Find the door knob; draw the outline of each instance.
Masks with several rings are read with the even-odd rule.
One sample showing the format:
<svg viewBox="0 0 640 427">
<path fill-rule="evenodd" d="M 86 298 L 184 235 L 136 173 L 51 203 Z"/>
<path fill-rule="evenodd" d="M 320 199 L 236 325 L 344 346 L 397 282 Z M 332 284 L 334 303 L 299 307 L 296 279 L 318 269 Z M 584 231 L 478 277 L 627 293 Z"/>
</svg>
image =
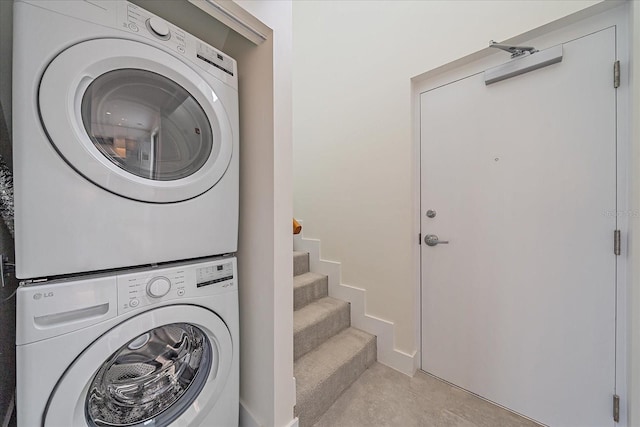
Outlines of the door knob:
<svg viewBox="0 0 640 427">
<path fill-rule="evenodd" d="M 425 243 L 429 246 L 435 246 L 439 244 L 447 244 L 450 242 L 448 241 L 440 241 L 438 236 L 434 234 L 427 234 L 424 239 Z"/>
</svg>

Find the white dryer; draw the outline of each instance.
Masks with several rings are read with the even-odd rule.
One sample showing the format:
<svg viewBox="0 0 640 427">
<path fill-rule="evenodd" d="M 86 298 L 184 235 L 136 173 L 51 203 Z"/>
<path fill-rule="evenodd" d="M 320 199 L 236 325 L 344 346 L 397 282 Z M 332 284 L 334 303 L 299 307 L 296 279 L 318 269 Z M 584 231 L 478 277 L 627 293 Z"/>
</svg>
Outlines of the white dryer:
<svg viewBox="0 0 640 427">
<path fill-rule="evenodd" d="M 125 1 L 104 0 L 78 1 L 17 0 L 14 6 L 13 115 L 13 156 L 15 191 L 16 276 L 23 279 L 80 273 L 234 253 L 237 248 L 238 210 L 238 125 L 237 67 L 234 59 L 137 6 Z"/>
<path fill-rule="evenodd" d="M 17 295 L 17 422 L 20 427 L 174 426 L 237 427 L 239 406 L 238 300 L 235 258 L 221 258 L 190 264 L 174 264 L 160 268 L 129 271 L 122 274 L 94 276 L 19 287 Z"/>
</svg>

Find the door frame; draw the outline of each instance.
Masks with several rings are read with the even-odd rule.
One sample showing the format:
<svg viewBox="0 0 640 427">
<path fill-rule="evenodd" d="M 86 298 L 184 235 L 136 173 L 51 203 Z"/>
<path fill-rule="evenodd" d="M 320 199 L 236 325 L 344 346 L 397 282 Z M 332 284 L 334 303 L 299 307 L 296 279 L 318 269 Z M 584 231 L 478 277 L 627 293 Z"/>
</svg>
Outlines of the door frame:
<svg viewBox="0 0 640 427">
<path fill-rule="evenodd" d="M 624 427 L 628 425 L 628 388 L 630 368 L 629 349 L 630 316 L 628 299 L 632 264 L 627 258 L 628 250 L 630 218 L 638 217 L 640 213 L 632 210 L 631 177 L 632 167 L 631 124 L 630 55 L 631 41 L 630 37 L 629 20 L 631 5 L 626 2 L 602 2 L 576 13 L 519 35 L 503 42 L 510 44 L 525 44 L 536 38 L 535 45 L 540 50 L 557 44 L 559 40 L 566 41 L 578 38 L 612 26 L 616 26 L 616 55 L 621 64 L 621 81 L 616 93 L 617 123 L 617 210 L 613 214 L 617 216 L 618 228 L 622 233 L 621 256 L 617 256 L 616 305 L 616 356 L 615 393 L 620 396 L 620 419 L 618 425 Z M 474 53 L 412 78 L 412 89 L 411 93 L 414 155 L 414 211 L 413 224 L 416 240 L 421 232 L 421 137 L 420 98 L 423 93 L 504 63 L 510 59 L 507 54 L 488 47 Z M 422 351 L 422 312 L 421 251 L 424 244 L 414 246 L 413 256 L 415 285 L 414 313 L 416 353 L 414 363 L 415 369 L 421 369 Z M 612 85 L 613 81 L 613 67 L 612 63 Z"/>
</svg>

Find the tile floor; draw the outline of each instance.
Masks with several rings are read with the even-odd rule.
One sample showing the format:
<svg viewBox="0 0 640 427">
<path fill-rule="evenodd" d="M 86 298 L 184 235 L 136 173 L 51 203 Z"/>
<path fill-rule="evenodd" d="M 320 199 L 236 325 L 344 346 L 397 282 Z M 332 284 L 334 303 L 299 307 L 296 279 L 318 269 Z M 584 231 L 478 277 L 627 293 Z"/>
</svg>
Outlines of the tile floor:
<svg viewBox="0 0 640 427">
<path fill-rule="evenodd" d="M 375 363 L 356 380 L 316 423 L 314 427 L 540 427 L 540 425 L 523 418 L 461 390 L 451 386 L 420 371 L 412 378 L 398 372 L 379 363 Z"/>
</svg>

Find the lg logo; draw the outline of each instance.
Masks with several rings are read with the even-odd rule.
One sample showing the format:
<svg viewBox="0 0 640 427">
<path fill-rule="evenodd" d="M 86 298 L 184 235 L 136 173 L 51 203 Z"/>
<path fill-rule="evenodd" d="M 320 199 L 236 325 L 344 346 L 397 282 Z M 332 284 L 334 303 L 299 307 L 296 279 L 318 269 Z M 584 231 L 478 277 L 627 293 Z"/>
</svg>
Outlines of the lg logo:
<svg viewBox="0 0 640 427">
<path fill-rule="evenodd" d="M 53 297 L 55 293 L 51 292 L 46 292 L 48 293 L 37 293 L 33 295 L 33 299 L 35 300 L 39 300 L 44 297 L 44 298 Z"/>
</svg>

